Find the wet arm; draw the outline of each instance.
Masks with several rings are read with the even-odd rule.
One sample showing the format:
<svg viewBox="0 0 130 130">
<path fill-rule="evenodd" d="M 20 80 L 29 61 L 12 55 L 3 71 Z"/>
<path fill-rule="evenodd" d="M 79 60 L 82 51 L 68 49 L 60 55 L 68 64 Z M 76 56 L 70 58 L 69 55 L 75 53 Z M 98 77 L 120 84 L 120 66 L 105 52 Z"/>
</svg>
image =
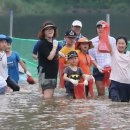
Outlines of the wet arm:
<svg viewBox="0 0 130 130">
<path fill-rule="evenodd" d="M 24 70 L 25 74 L 27 71 L 27 69 L 25 63 L 21 60 L 20 59 L 19 63 Z"/>
</svg>

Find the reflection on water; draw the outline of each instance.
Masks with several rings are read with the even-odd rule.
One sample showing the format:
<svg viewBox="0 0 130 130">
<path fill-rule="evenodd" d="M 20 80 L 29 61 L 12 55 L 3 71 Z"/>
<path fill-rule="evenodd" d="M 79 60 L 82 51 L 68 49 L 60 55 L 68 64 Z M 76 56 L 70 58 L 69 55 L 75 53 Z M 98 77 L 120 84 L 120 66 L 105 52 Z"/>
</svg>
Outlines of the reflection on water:
<svg viewBox="0 0 130 130">
<path fill-rule="evenodd" d="M 110 101 L 107 97 L 105 98 L 97 98 L 94 100 L 88 99 L 90 100 L 78 100 L 68 99 L 64 96 L 62 96 L 63 92 L 61 91 L 57 91 L 55 95 L 56 95 L 54 99 L 50 100 L 44 100 L 42 96 L 39 92 L 37 86 L 26 86 L 19 92 L 9 94 L 2 96 L 0 96 L 0 130 L 130 130 L 130 104 L 128 103 L 114 103 Z"/>
</svg>

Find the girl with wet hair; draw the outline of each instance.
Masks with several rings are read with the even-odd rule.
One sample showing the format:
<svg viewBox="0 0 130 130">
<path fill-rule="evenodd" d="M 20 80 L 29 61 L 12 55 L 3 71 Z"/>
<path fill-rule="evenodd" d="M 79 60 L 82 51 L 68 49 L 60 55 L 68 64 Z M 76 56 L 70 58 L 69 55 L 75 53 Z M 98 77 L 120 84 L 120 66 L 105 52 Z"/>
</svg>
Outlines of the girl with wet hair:
<svg viewBox="0 0 130 130">
<path fill-rule="evenodd" d="M 114 101 L 129 102 L 130 98 L 130 51 L 126 51 L 126 49 L 128 45 L 128 43 L 127 38 L 123 36 L 119 36 L 116 40 L 116 48 L 112 48 L 111 46 L 111 50 L 112 66 L 112 70 L 110 76 L 111 83 L 110 86 L 109 91 L 109 95 L 113 102 Z"/>
</svg>

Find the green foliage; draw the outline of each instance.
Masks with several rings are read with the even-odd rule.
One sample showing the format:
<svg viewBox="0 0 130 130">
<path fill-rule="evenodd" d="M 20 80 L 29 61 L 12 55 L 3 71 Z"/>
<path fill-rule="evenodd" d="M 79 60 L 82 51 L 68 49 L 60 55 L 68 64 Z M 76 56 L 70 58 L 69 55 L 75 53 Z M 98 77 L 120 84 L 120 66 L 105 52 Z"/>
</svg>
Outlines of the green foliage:
<svg viewBox="0 0 130 130">
<path fill-rule="evenodd" d="M 17 15 L 40 15 L 57 14 L 70 13 L 74 13 L 74 10 L 78 11 L 79 13 L 83 13 L 82 9 L 83 10 L 86 11 L 91 10 L 91 12 L 93 12 L 97 10 L 103 11 L 105 10 L 109 10 L 116 11 L 120 13 L 124 13 L 124 11 L 126 11 L 128 12 L 130 4 L 130 0 L 0 0 L 0 15 L 4 15 L 4 14 L 9 12 L 9 10 L 13 10 Z"/>
</svg>

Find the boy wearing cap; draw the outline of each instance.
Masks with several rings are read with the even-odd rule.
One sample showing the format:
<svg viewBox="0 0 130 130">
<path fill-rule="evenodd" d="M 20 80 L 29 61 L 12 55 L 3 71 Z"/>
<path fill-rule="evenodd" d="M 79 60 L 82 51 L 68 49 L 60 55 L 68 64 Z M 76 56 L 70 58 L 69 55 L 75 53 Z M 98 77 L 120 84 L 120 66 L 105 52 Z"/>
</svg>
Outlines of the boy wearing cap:
<svg viewBox="0 0 130 130">
<path fill-rule="evenodd" d="M 85 81 L 84 82 L 85 85 L 88 85 L 88 75 L 83 74 L 83 73 L 80 67 L 77 67 L 78 61 L 78 55 L 76 51 L 70 51 L 67 56 L 69 63 L 70 63 L 68 67 L 65 68 L 64 73 L 64 77 L 63 75 L 65 82 L 65 84 L 66 92 L 68 96 L 73 96 L 71 97 L 75 98 L 74 93 L 74 86 L 77 86 L 80 81 L 81 77 L 83 77 Z"/>
<path fill-rule="evenodd" d="M 103 83 L 105 76 L 103 72 L 104 68 L 112 66 L 111 65 L 111 58 L 110 53 L 104 53 L 99 51 L 98 48 L 100 40 L 101 35 L 103 34 L 104 28 L 106 25 L 103 23 L 107 23 L 105 21 L 101 20 L 99 21 L 98 21 L 96 25 L 96 29 L 98 36 L 92 39 L 92 40 L 94 47 L 94 48 L 89 50 L 89 53 L 94 59 L 98 65 L 95 67 L 94 67 L 93 71 L 93 75 L 95 79 L 96 86 L 97 88 L 98 96 L 104 96 L 105 94 L 105 88 L 103 84 Z M 116 41 L 115 38 L 108 35 L 109 36 L 107 36 L 112 48 L 116 45 Z M 108 78 L 109 80 L 109 77 Z"/>
<path fill-rule="evenodd" d="M 19 54 L 17 52 L 13 51 L 11 51 L 11 48 L 12 40 L 9 36 L 8 38 L 11 39 L 7 41 L 5 52 L 6 52 L 7 58 L 8 71 L 8 75 L 18 84 L 19 78 L 19 73 L 18 62 L 20 64 L 26 74 L 27 70 L 26 67 L 22 60 L 20 58 Z"/>
<path fill-rule="evenodd" d="M 74 46 L 75 42 L 76 33 L 73 31 L 70 30 L 66 32 L 64 36 L 64 37 L 66 41 L 66 42 L 65 46 L 60 50 L 60 54 L 63 55 L 61 56 L 65 58 L 69 52 L 75 50 L 75 44 Z"/>
<path fill-rule="evenodd" d="M 65 45 L 60 51 L 59 53 L 61 57 L 59 59 L 59 69 L 60 83 L 60 87 L 64 88 L 63 72 L 63 71 L 66 66 L 68 66 L 69 63 L 66 59 L 67 54 L 71 51 L 74 51 L 75 49 L 75 41 L 76 33 L 73 31 L 70 30 L 66 32 L 64 36 L 65 39 L 67 43 Z"/>
<path fill-rule="evenodd" d="M 14 90 L 12 91 L 19 91 L 20 87 L 15 83 L 16 82 L 12 80 L 8 75 L 7 61 L 7 57 L 5 52 L 4 51 L 6 47 L 7 42 L 11 39 L 5 35 L 1 34 L 0 35 L 0 74 L 2 77 L 6 82 L 8 86 L 12 89 Z"/>
</svg>

